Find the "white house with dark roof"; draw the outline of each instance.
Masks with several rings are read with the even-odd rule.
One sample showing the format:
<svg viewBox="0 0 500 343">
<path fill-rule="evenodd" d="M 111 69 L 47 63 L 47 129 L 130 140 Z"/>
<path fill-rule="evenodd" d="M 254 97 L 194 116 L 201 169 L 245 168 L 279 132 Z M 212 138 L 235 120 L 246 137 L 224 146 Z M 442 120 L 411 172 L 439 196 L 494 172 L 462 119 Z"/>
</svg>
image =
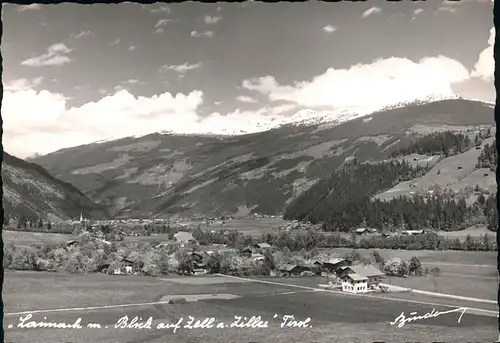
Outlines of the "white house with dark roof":
<svg viewBox="0 0 500 343">
<path fill-rule="evenodd" d="M 366 293 L 368 290 L 368 277 L 360 275 L 356 273 L 349 274 L 345 274 L 341 279 L 342 291 L 352 293 Z"/>
<path fill-rule="evenodd" d="M 364 265 L 348 266 L 340 268 L 339 272 L 339 276 L 342 280 L 346 275 L 357 274 L 367 278 L 368 289 L 372 289 L 380 284 L 381 278 L 385 276 L 385 274 L 375 267 L 370 264 L 368 265 Z"/>
</svg>

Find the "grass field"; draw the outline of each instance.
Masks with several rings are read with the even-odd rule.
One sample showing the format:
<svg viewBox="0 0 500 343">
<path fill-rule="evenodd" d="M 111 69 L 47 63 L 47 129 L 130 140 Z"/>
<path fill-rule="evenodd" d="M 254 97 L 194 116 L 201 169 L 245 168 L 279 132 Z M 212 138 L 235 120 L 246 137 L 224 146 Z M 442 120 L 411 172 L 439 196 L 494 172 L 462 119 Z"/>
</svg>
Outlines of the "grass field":
<svg viewBox="0 0 500 343">
<path fill-rule="evenodd" d="M 444 311 L 452 308 L 434 304 L 424 304 L 396 301 L 384 297 L 354 296 L 294 287 L 292 282 L 300 279 L 272 279 L 278 282 L 290 282 L 289 286 L 283 285 L 249 282 L 218 276 L 186 278 L 188 282 L 179 282 L 179 277 L 152 278 L 135 276 L 79 275 L 26 272 L 6 272 L 4 289 L 6 341 L 29 343 L 36 342 L 200 342 L 369 342 L 378 341 L 394 342 L 409 341 L 463 341 L 486 342 L 496 338 L 496 318 L 492 315 L 479 315 L 472 310 L 464 315 L 460 323 L 456 322 L 459 314 L 452 313 L 416 323 L 409 323 L 401 328 L 388 324 L 402 312 L 408 313 L 413 311 L 423 314 L 434 309 Z M 217 322 L 231 323 L 236 315 L 247 317 L 260 316 L 269 323 L 269 327 L 262 329 L 242 328 L 180 329 L 174 334 L 171 329 L 156 329 L 157 323 L 176 323 L 182 316 L 184 325 L 189 314 L 197 318 L 214 317 Z M 66 309 L 33 314 L 32 320 L 72 323 L 80 316 L 84 329 L 27 329 L 17 328 L 21 311 L 31 311 L 44 309 Z M 166 295 L 197 294 L 217 294 L 231 294 L 238 297 L 227 300 L 207 300 L 173 305 L 148 303 L 157 301 Z M 153 329 L 114 329 L 113 325 L 125 314 L 131 318 L 135 316 L 146 318 L 153 316 Z M 311 317 L 310 328 L 280 328 L 282 315 L 293 315 L 301 320 Z M 98 329 L 85 328 L 86 323 L 99 323 L 103 327 Z M 137 304 L 134 306 L 118 306 L 124 304 Z M 480 304 L 476 304 L 475 308 L 485 308 Z M 95 306 L 89 310 L 84 307 Z"/>
<path fill-rule="evenodd" d="M 8 244 L 12 242 L 17 245 L 22 246 L 28 246 L 41 245 L 49 243 L 62 243 L 76 238 L 72 235 L 63 234 L 47 233 L 30 232 L 14 231 L 9 231 L 3 230 L 2 234 L 3 236 L 4 244 Z"/>
</svg>

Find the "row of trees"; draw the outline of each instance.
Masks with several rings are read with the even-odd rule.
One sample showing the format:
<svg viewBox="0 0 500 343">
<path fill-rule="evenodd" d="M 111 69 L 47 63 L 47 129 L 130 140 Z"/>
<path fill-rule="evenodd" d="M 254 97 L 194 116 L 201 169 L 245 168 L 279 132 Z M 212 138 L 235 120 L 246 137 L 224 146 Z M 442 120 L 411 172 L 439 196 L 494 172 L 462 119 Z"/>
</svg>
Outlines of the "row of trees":
<svg viewBox="0 0 500 343">
<path fill-rule="evenodd" d="M 442 154 L 446 157 L 462 153 L 470 149 L 473 145 L 468 136 L 463 134 L 450 131 L 446 131 L 442 132 L 438 132 L 429 134 L 416 139 L 407 147 L 401 148 L 391 153 L 390 156 L 394 158 L 400 156 L 415 154 L 427 155 Z"/>
</svg>

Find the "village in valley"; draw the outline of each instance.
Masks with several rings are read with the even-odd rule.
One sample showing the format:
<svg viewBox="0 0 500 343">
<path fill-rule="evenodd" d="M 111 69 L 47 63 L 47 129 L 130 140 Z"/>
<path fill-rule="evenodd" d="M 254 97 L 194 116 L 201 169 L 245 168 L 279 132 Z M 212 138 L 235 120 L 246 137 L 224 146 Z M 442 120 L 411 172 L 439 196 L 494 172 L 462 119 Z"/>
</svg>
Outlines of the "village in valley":
<svg viewBox="0 0 500 343">
<path fill-rule="evenodd" d="M 267 276 L 276 278 L 309 277 L 318 281 L 317 287 L 338 290 L 349 293 L 362 293 L 395 291 L 400 292 L 408 289 L 383 283 L 389 276 L 424 275 L 424 269 L 416 256 L 407 262 L 397 258 L 386 262 L 376 251 L 371 255 L 372 259 L 363 258 L 353 250 L 349 253 L 342 256 L 328 249 L 318 249 L 324 236 L 317 236 L 322 226 L 309 223 L 289 222 L 281 221 L 274 216 L 255 214 L 245 219 L 255 223 L 261 220 L 282 224 L 272 228 L 279 237 L 316 237 L 317 241 L 306 250 L 292 252 L 288 247 L 272 245 L 256 236 L 244 236 L 231 229 L 231 224 L 243 220 L 227 216 L 219 218 L 160 219 L 122 219 L 102 221 L 89 221 L 81 214 L 79 220 L 68 220 L 62 223 L 49 223 L 51 230 L 70 231 L 75 238 L 58 244 L 69 255 L 88 246 L 118 251 L 110 254 L 106 258 L 96 259 L 91 270 L 84 266 L 62 266 L 45 267 L 48 271 L 65 270 L 74 271 L 83 270 L 114 275 L 162 275 L 175 274 L 194 277 L 203 275 L 225 273 L 229 275 L 252 276 Z M 389 233 L 380 233 L 375 229 L 367 227 L 354 228 L 350 234 L 344 234 L 344 240 L 361 240 L 368 237 L 385 239 L 423 235 L 425 230 L 401 230 Z M 148 253 L 154 252 L 158 254 L 153 267 L 149 266 L 133 248 L 127 250 L 119 247 L 132 243 L 126 239 L 145 239 L 142 244 L 148 244 L 151 248 Z M 272 242 L 270 234 L 263 234 L 259 237 Z M 38 263 L 37 270 L 44 270 L 43 263 Z M 47 232 L 43 225 L 41 230 Z M 26 230 L 30 231 L 28 223 Z M 226 269 L 221 265 L 226 263 Z M 238 241 L 237 236 L 243 237 Z"/>
</svg>

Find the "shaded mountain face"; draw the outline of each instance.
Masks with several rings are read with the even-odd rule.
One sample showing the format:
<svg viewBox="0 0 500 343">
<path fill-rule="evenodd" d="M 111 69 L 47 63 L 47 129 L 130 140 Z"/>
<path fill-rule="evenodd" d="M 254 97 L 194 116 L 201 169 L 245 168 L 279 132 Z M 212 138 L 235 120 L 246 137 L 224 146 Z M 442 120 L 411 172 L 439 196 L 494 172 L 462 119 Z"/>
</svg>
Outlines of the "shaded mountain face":
<svg viewBox="0 0 500 343">
<path fill-rule="evenodd" d="M 245 215 L 250 211 L 258 213 L 280 214 L 291 201 L 319 180 L 328 175 L 354 156 L 359 162 L 385 160 L 391 151 L 407 146 L 413 137 L 439 130 L 449 130 L 460 131 L 479 126 L 494 124 L 493 108 L 489 105 L 479 102 L 455 99 L 393 109 L 352 120 L 338 125 L 328 124 L 304 126 L 288 126 L 260 133 L 232 137 L 182 136 L 153 134 L 139 138 L 128 138 L 66 149 L 33 159 L 56 177 L 74 185 L 88 196 L 103 206 L 114 216 L 162 216 L 176 214 L 197 214 L 212 215 L 235 214 Z"/>
<path fill-rule="evenodd" d="M 60 219 L 79 218 L 81 213 L 87 218 L 103 218 L 108 215 L 96 204 L 72 185 L 57 179 L 52 176 L 42 167 L 34 163 L 30 163 L 15 157 L 4 152 L 2 168 L 3 190 L 3 204 L 6 217 L 24 216 L 32 219 L 40 218 L 52 220 Z"/>
</svg>

